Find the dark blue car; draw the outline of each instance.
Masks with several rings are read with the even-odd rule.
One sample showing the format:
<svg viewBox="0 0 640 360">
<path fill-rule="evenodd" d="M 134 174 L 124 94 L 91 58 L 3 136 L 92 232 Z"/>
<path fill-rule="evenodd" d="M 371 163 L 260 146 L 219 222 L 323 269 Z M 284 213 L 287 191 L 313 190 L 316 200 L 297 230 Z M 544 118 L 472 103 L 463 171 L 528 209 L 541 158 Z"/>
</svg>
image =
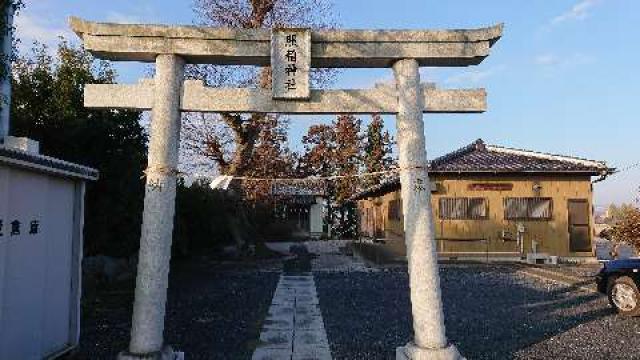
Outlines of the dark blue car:
<svg viewBox="0 0 640 360">
<path fill-rule="evenodd" d="M 613 260 L 604 263 L 604 266 L 596 276 L 598 291 L 607 295 L 612 306 L 619 314 L 626 316 L 640 316 L 640 294 L 638 290 L 640 278 L 640 259 L 625 259 L 623 260 Z"/>
</svg>

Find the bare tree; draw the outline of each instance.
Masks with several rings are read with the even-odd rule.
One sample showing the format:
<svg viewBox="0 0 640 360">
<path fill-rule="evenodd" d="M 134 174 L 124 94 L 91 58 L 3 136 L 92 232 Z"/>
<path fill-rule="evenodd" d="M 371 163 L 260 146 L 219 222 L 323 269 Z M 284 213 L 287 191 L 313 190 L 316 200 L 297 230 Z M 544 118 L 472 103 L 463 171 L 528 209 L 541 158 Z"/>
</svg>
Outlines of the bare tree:
<svg viewBox="0 0 640 360">
<path fill-rule="evenodd" d="M 610 237 L 615 244 L 614 251 L 617 255 L 617 249 L 620 244 L 627 244 L 633 246 L 638 251 L 640 251 L 640 209 L 631 205 L 632 206 L 623 207 L 617 217 L 617 219 L 610 231 Z"/>
<path fill-rule="evenodd" d="M 188 158 L 203 157 L 212 161 L 217 167 L 218 172 L 228 175 L 241 176 L 246 175 L 255 151 L 255 144 L 259 137 L 261 128 L 273 121 L 274 116 L 267 114 L 255 114 L 247 115 L 228 113 L 213 115 L 189 115 L 185 120 L 183 139 L 185 152 Z M 200 25 L 216 27 L 226 27 L 250 29 L 280 27 L 295 27 L 326 28 L 334 26 L 332 7 L 328 0 L 194 0 L 194 10 Z M 187 72 L 190 78 L 201 79 L 209 86 L 217 87 L 226 86 L 271 88 L 271 72 L 269 67 L 200 65 L 190 67 Z M 312 87 L 320 88 L 331 82 L 334 72 L 326 69 L 315 69 L 311 76 Z"/>
<path fill-rule="evenodd" d="M 219 173 L 235 176 L 271 177 L 290 176 L 293 168 L 292 154 L 286 147 L 286 124 L 277 116 L 262 113 L 247 115 L 230 113 L 204 115 L 190 114 L 185 117 L 183 129 L 183 155 L 189 163 L 194 164 L 193 159 L 206 159 L 205 169 L 215 168 Z M 333 26 L 333 13 L 328 0 L 194 0 L 193 7 L 200 25 L 204 26 L 249 29 L 280 27 L 294 27 L 325 28 Z M 218 87 L 225 86 L 271 88 L 271 71 L 269 67 L 200 65 L 187 68 L 187 77 L 203 80 L 207 86 Z M 265 184 L 247 184 L 240 190 L 242 195 L 232 199 L 231 209 L 235 209 L 228 219 L 237 245 L 241 248 L 246 244 L 244 233 L 251 227 L 248 223 L 247 208 L 242 200 L 261 198 L 255 193 L 268 191 L 269 186 Z M 332 70 L 314 70 L 311 77 L 312 86 L 321 87 L 331 81 Z M 284 128 L 285 137 L 281 137 Z"/>
</svg>

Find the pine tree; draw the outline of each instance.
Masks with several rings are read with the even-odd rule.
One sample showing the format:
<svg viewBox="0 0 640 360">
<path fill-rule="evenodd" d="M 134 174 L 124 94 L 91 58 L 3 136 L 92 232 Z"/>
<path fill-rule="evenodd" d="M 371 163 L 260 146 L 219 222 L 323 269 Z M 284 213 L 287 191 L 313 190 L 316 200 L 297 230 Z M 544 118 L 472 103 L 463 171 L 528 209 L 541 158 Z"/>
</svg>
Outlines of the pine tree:
<svg viewBox="0 0 640 360">
<path fill-rule="evenodd" d="M 335 183 L 335 196 L 334 200 L 337 206 L 337 212 L 334 212 L 333 220 L 336 236 L 339 238 L 354 238 L 357 234 L 357 210 L 354 203 L 348 200 L 357 192 L 358 177 L 356 177 L 359 173 L 362 167 L 362 145 L 363 137 L 361 133 L 361 120 L 351 115 L 340 115 L 334 124 L 336 135 L 336 161 L 337 175 L 346 176 L 348 177 L 337 179 Z"/>
<path fill-rule="evenodd" d="M 357 176 L 361 167 L 362 159 L 362 149 L 361 120 L 351 115 L 339 115 L 334 123 L 335 138 L 336 146 L 334 162 L 335 160 L 336 175 L 349 177 L 336 180 L 336 190 L 335 199 L 338 204 L 343 203 L 356 193 L 357 185 Z"/>
<path fill-rule="evenodd" d="M 393 148 L 394 142 L 392 137 L 388 131 L 384 130 L 384 124 L 380 115 L 376 114 L 372 116 L 372 122 L 367 126 L 367 134 L 364 149 L 364 170 L 366 173 L 386 171 L 394 167 L 398 163 L 393 156 Z M 363 184 L 366 187 L 379 183 L 383 176 L 371 176 L 364 179 Z"/>
</svg>

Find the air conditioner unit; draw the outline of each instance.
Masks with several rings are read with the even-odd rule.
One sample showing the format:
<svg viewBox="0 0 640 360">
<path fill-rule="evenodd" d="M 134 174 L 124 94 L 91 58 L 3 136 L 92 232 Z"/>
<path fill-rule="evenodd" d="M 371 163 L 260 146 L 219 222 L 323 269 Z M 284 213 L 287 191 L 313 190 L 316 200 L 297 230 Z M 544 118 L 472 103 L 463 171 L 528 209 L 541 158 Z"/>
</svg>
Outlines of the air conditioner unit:
<svg viewBox="0 0 640 360">
<path fill-rule="evenodd" d="M 526 262 L 529 264 L 553 264 L 553 265 L 557 264 L 557 261 L 558 257 L 556 256 L 551 256 L 547 254 L 543 253 L 528 253 L 527 255 Z"/>
</svg>

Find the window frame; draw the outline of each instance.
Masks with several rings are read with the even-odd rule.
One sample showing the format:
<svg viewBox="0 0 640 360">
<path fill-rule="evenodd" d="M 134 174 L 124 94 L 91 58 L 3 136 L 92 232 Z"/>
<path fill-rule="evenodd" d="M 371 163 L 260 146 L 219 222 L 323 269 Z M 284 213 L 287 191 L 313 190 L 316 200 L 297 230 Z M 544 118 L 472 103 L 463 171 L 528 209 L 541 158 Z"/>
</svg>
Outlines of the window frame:
<svg viewBox="0 0 640 360">
<path fill-rule="evenodd" d="M 484 197 L 440 197 L 438 200 L 438 218 L 441 220 L 475 220 L 480 221 L 489 219 L 489 205 L 488 198 Z M 460 217 L 448 216 L 445 217 L 444 210 L 446 200 L 455 202 L 460 201 L 466 201 L 466 209 L 464 212 L 464 216 Z M 481 201 L 484 207 L 483 216 L 478 216 L 474 217 L 471 210 L 473 209 L 472 205 L 474 201 Z"/>
<path fill-rule="evenodd" d="M 504 219 L 510 221 L 552 221 L 554 217 L 554 202 L 552 197 L 505 197 L 503 202 L 504 208 Z M 509 209 L 508 202 L 513 200 L 520 201 L 526 201 L 527 205 L 526 209 L 527 213 L 526 216 L 509 216 L 508 209 Z M 533 209 L 536 209 L 532 205 L 531 201 L 536 201 L 540 202 L 544 201 L 548 201 L 549 204 L 547 214 L 548 212 L 548 216 L 544 217 L 533 217 Z"/>
</svg>

